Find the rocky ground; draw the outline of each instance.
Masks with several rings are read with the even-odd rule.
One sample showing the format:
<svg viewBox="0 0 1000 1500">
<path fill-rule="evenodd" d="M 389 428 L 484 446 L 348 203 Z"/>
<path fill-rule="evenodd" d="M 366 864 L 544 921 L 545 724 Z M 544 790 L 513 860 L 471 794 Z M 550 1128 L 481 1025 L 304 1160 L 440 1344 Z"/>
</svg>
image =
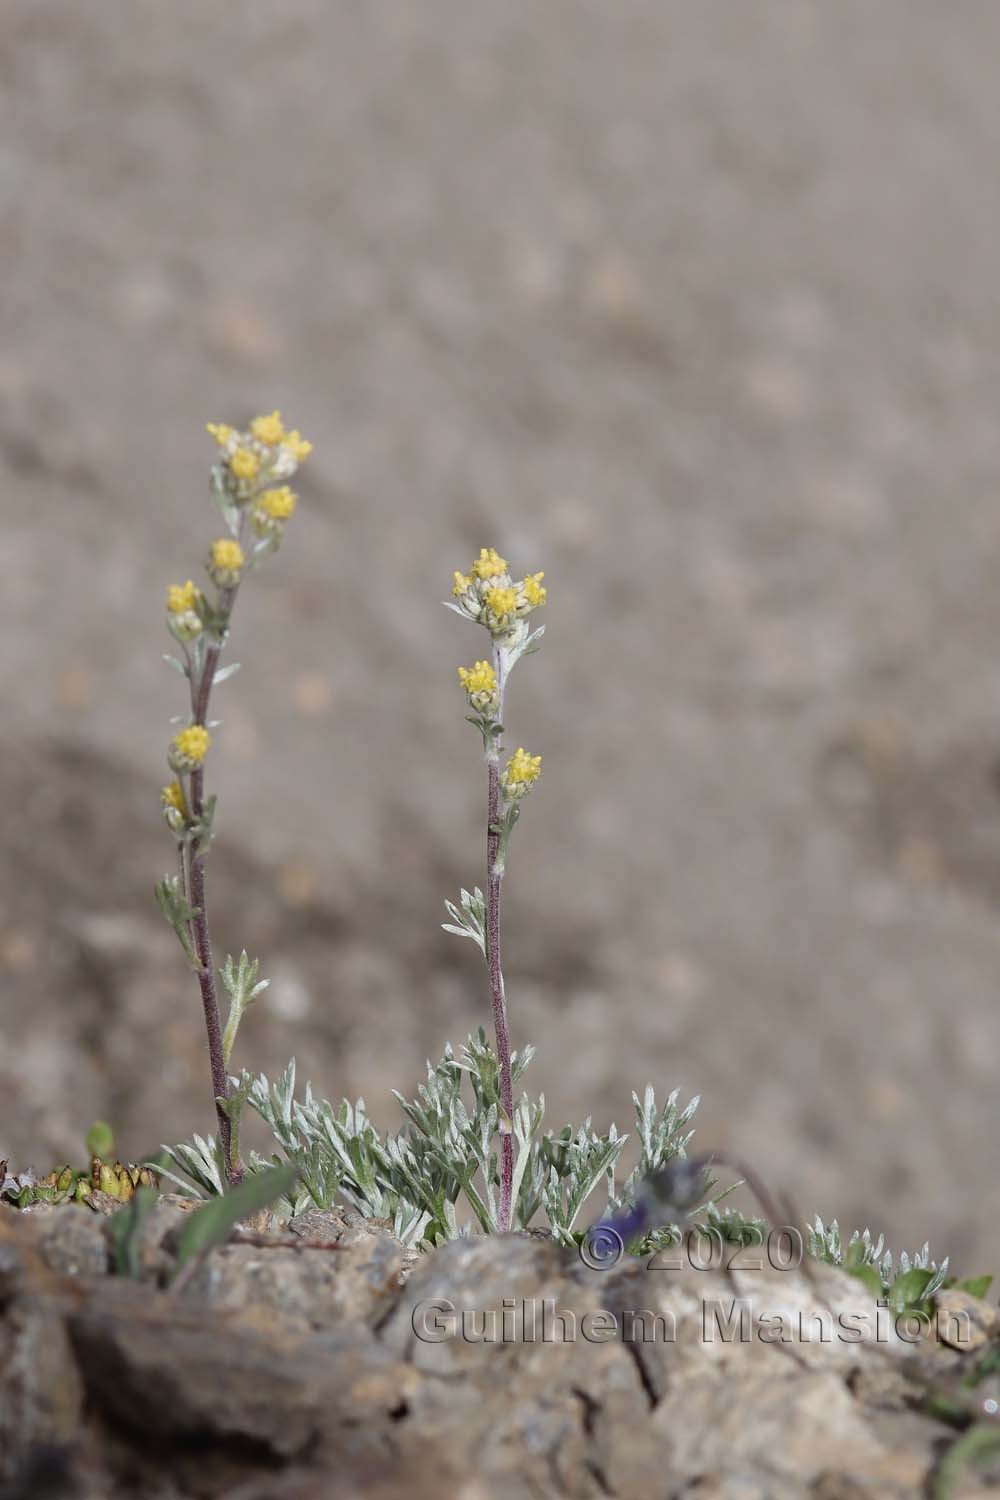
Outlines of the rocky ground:
<svg viewBox="0 0 1000 1500">
<path fill-rule="evenodd" d="M 483 778 L 453 672 L 480 643 L 439 605 L 451 573 L 485 543 L 548 576 L 548 643 L 514 679 L 510 730 L 546 762 L 511 858 L 507 955 L 514 1039 L 539 1045 L 533 1071 L 553 1120 L 628 1121 L 633 1087 L 701 1091 L 700 1146 L 738 1149 L 802 1208 L 884 1231 L 897 1250 L 925 1239 L 967 1273 L 997 1269 L 1000 1006 L 997 642 L 1000 638 L 1000 311 L 996 279 L 999 10 L 969 0 L 729 4 L 707 0 L 486 0 L 247 1 L 237 11 L 33 0 L 5 14 L 1 68 L 0 665 L 3 856 L 0 868 L 0 1157 L 41 1171 L 75 1156 L 94 1117 L 109 1117 L 129 1158 L 212 1124 L 196 992 L 150 895 L 173 854 L 158 817 L 163 751 L 180 684 L 161 664 L 163 587 L 195 573 L 210 535 L 203 422 L 281 406 L 316 443 L 288 544 L 242 599 L 211 774 L 221 800 L 210 894 L 219 948 L 259 952 L 273 987 L 246 1023 L 240 1060 L 274 1073 L 292 1052 L 323 1093 L 358 1095 L 387 1119 L 390 1087 L 412 1090 L 424 1061 L 487 1018 L 476 954 L 438 931 L 444 897 L 481 878 Z"/>
<path fill-rule="evenodd" d="M 612 1496 L 733 1500 L 904 1500 L 931 1492 L 956 1500 L 997 1491 L 995 1408 L 1000 1391 L 1000 1327 L 995 1306 L 943 1292 L 928 1336 L 915 1345 L 851 1276 L 813 1262 L 793 1271 L 653 1269 L 632 1260 L 606 1272 L 588 1270 L 574 1254 L 534 1235 L 463 1239 L 423 1256 L 404 1249 L 383 1226 L 350 1213 L 307 1213 L 275 1229 L 237 1229 L 181 1287 L 170 1285 L 185 1204 L 164 1197 L 144 1224 L 135 1281 L 111 1276 L 107 1217 L 84 1207 L 0 1209 L 0 1491 L 5 1500 L 303 1500 L 360 1495 L 413 1500 Z M 969 1431 L 994 1432 L 993 1469 L 957 1464 L 954 1445 Z M 744 1330 L 732 1316 L 734 1300 L 748 1311 Z M 969 1321 L 943 1319 L 949 1300 Z"/>
</svg>

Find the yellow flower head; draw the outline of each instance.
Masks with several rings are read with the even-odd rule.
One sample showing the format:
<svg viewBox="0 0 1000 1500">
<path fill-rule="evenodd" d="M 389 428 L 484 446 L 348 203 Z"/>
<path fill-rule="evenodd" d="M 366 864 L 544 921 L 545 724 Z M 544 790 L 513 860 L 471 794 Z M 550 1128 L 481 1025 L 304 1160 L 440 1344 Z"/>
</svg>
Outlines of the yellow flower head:
<svg viewBox="0 0 1000 1500">
<path fill-rule="evenodd" d="M 506 574 L 508 569 L 508 562 L 500 557 L 494 548 L 487 549 L 482 548 L 478 559 L 474 560 L 471 566 L 471 572 L 481 580 L 485 580 Z"/>
<path fill-rule="evenodd" d="M 496 692 L 497 684 L 496 674 L 491 664 L 485 660 L 476 662 L 471 669 L 459 667 L 458 672 L 461 683 L 469 695 L 484 693 L 490 695 Z"/>
<path fill-rule="evenodd" d="M 452 592 L 453 596 L 457 597 L 468 591 L 471 587 L 473 581 L 471 576 L 463 574 L 456 570 L 453 575 L 454 582 Z"/>
<path fill-rule="evenodd" d="M 282 521 L 291 517 L 296 507 L 297 497 L 287 485 L 282 487 L 267 490 L 260 495 L 257 503 L 261 511 L 270 519 Z"/>
<path fill-rule="evenodd" d="M 472 668 L 458 667 L 459 678 L 468 696 L 469 706 L 484 715 L 494 716 L 499 706 L 498 685 L 496 673 L 490 662 L 484 660 L 475 662 Z"/>
<path fill-rule="evenodd" d="M 173 737 L 168 754 L 168 761 L 172 769 L 178 772 L 195 770 L 202 765 L 211 743 L 211 737 L 206 729 L 200 725 L 192 725 L 178 731 Z"/>
<path fill-rule="evenodd" d="M 236 434 L 236 429 L 226 424 L 207 423 L 206 429 L 220 447 L 225 447 Z"/>
<path fill-rule="evenodd" d="M 167 609 L 170 614 L 177 615 L 196 610 L 200 597 L 200 591 L 190 579 L 184 585 L 171 585 L 167 591 Z"/>
<path fill-rule="evenodd" d="M 539 778 L 541 773 L 541 756 L 531 756 L 520 746 L 508 761 L 502 776 L 503 791 L 509 801 L 516 801 L 525 795 Z"/>
<path fill-rule="evenodd" d="M 250 431 L 254 439 L 267 446 L 274 446 L 284 441 L 286 436 L 279 411 L 275 410 L 269 415 L 264 415 L 254 418 L 250 425 Z"/>
<path fill-rule="evenodd" d="M 541 580 L 545 577 L 544 572 L 539 572 L 533 575 L 527 575 L 521 585 L 521 591 L 530 610 L 545 604 L 547 597 L 547 590 L 541 586 Z"/>
<path fill-rule="evenodd" d="M 313 449 L 313 444 L 309 441 L 302 438 L 298 430 L 293 430 L 285 436 L 283 440 L 284 446 L 288 448 L 296 462 L 300 462 L 310 455 Z"/>
<path fill-rule="evenodd" d="M 211 546 L 211 561 L 213 569 L 221 571 L 238 571 L 245 564 L 245 555 L 241 546 L 235 539 L 223 538 L 213 542 Z"/>
<path fill-rule="evenodd" d="M 495 618 L 498 627 L 503 628 L 509 624 L 515 613 L 517 604 L 517 597 L 516 590 L 511 586 L 493 586 L 485 591 L 485 602 L 490 615 Z"/>
<path fill-rule="evenodd" d="M 186 817 L 186 805 L 183 790 L 178 780 L 174 780 L 163 788 L 161 794 L 161 803 L 165 811 L 171 809 Z"/>
<path fill-rule="evenodd" d="M 242 447 L 238 447 L 229 460 L 229 470 L 236 479 L 249 481 L 255 479 L 260 469 L 260 460 L 256 454 L 249 449 Z"/>
<path fill-rule="evenodd" d="M 221 538 L 211 544 L 207 566 L 213 582 L 222 589 L 232 589 L 239 583 L 242 569 L 246 560 L 244 552 L 240 544 L 232 538 Z"/>
</svg>

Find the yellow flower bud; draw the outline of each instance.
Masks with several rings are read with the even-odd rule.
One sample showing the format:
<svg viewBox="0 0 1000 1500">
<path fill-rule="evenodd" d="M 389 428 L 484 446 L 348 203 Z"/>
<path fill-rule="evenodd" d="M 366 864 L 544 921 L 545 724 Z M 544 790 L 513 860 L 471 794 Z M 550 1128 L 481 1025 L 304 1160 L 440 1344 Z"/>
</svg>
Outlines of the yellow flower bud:
<svg viewBox="0 0 1000 1500">
<path fill-rule="evenodd" d="M 187 809 L 183 790 L 179 781 L 175 780 L 161 790 L 161 809 L 168 826 L 174 833 L 180 835 L 185 831 L 187 824 Z"/>
<path fill-rule="evenodd" d="M 186 814 L 186 805 L 183 790 L 179 782 L 175 780 L 162 789 L 161 800 L 164 806 L 172 808 L 183 815 Z"/>
<path fill-rule="evenodd" d="M 181 641 L 191 641 L 202 633 L 203 623 L 197 611 L 201 600 L 201 592 L 189 579 L 184 585 L 171 585 L 167 591 L 167 623 L 172 636 Z"/>
<path fill-rule="evenodd" d="M 208 570 L 214 582 L 221 588 L 232 588 L 239 582 L 241 571 L 245 564 L 246 559 L 242 548 L 238 542 L 231 538 L 221 538 L 211 544 L 208 566 Z"/>
<path fill-rule="evenodd" d="M 273 520 L 288 520 L 294 512 L 298 498 L 287 485 L 279 488 L 267 490 L 260 495 L 257 503 L 261 510 Z"/>
<path fill-rule="evenodd" d="M 501 783 L 505 799 L 510 802 L 517 801 L 529 792 L 541 773 L 541 756 L 531 756 L 520 746 L 509 760 L 502 774 Z"/>
<path fill-rule="evenodd" d="M 167 610 L 173 614 L 179 614 L 196 609 L 200 596 L 200 591 L 192 581 L 188 580 L 185 584 L 169 586 L 167 593 Z"/>
<path fill-rule="evenodd" d="M 502 633 L 510 628 L 516 616 L 517 602 L 517 591 L 511 586 L 494 586 L 485 590 L 484 599 L 487 613 L 485 622 L 494 633 Z"/>
<path fill-rule="evenodd" d="M 264 415 L 254 418 L 250 425 L 250 431 L 254 439 L 267 446 L 275 446 L 285 440 L 285 433 L 279 410 L 275 410 L 269 415 Z"/>
<path fill-rule="evenodd" d="M 468 696 L 470 705 L 482 713 L 495 711 L 498 705 L 497 680 L 495 671 L 491 664 L 485 660 L 476 662 L 471 669 L 458 667 L 458 676 Z"/>
<path fill-rule="evenodd" d="M 189 772 L 201 766 L 212 743 L 210 733 L 202 725 L 191 725 L 178 731 L 173 737 L 168 752 L 168 763 L 175 772 Z"/>
<path fill-rule="evenodd" d="M 533 575 L 527 575 L 518 588 L 518 607 L 520 613 L 527 613 L 536 608 L 545 604 L 547 597 L 547 590 L 541 586 L 541 580 L 545 577 L 544 572 L 539 572 Z"/>
<path fill-rule="evenodd" d="M 234 478 L 239 481 L 251 481 L 256 478 L 260 468 L 260 460 L 256 453 L 246 447 L 238 447 L 229 460 L 229 469 Z"/>
<path fill-rule="evenodd" d="M 507 574 L 508 564 L 506 560 L 499 556 L 494 548 L 482 548 L 479 557 L 471 564 L 471 572 L 481 580 L 485 580 Z"/>
</svg>

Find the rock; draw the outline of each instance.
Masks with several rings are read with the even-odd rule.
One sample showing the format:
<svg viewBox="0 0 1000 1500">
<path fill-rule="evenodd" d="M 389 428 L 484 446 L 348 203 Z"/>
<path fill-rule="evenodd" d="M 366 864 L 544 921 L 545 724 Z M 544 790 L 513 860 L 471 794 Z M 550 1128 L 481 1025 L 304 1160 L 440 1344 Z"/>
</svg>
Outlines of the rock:
<svg viewBox="0 0 1000 1500">
<path fill-rule="evenodd" d="M 26 1473 L 47 1454 L 52 1468 L 60 1468 L 64 1456 L 81 1435 L 83 1390 L 59 1307 L 47 1296 L 40 1259 L 19 1251 L 9 1240 L 0 1244 L 0 1479 L 10 1483 L 13 1493 L 28 1493 L 17 1488 Z"/>
<path fill-rule="evenodd" d="M 935 1297 L 936 1313 L 935 1325 L 939 1339 L 951 1348 L 967 1353 L 982 1347 L 988 1341 L 998 1324 L 998 1311 L 991 1304 L 956 1287 L 939 1291 Z"/>
<path fill-rule="evenodd" d="M 54 1273 L 42 1260 L 68 1270 L 94 1251 L 94 1240 L 74 1249 L 80 1223 L 102 1224 L 81 1210 L 59 1209 L 36 1215 L 0 1213 L 0 1473 L 16 1493 L 42 1493 L 55 1464 L 77 1474 L 79 1494 L 129 1493 L 142 1500 L 192 1496 L 204 1500 L 310 1500 L 336 1492 L 415 1500 L 451 1492 L 472 1500 L 531 1494 L 539 1500 L 599 1500 L 608 1494 L 758 1500 L 904 1500 L 923 1489 L 958 1426 L 988 1414 L 980 1389 L 966 1390 L 967 1362 L 933 1338 L 914 1349 L 882 1322 L 860 1282 L 829 1267 L 698 1270 L 687 1262 L 625 1260 L 607 1271 L 593 1271 L 547 1236 L 466 1237 L 414 1258 L 385 1227 L 340 1210 L 299 1216 L 290 1229 L 217 1248 L 180 1294 L 116 1278 Z M 141 1274 L 154 1281 L 172 1264 L 171 1243 L 188 1209 L 166 1199 L 147 1223 Z M 72 1243 L 52 1248 L 60 1230 Z"/>
<path fill-rule="evenodd" d="M 102 1219 L 86 1206 L 77 1204 L 49 1205 L 39 1204 L 27 1210 L 17 1212 L 15 1228 L 20 1243 L 35 1249 L 43 1263 L 52 1271 L 69 1276 L 103 1276 L 109 1269 L 109 1253 Z"/>
<path fill-rule="evenodd" d="M 379 1227 L 346 1227 L 327 1223 L 321 1235 L 319 1221 L 304 1224 L 302 1215 L 296 1222 L 303 1246 L 287 1247 L 277 1235 L 274 1244 L 231 1244 L 215 1249 L 185 1288 L 185 1298 L 209 1300 L 217 1308 L 246 1311 L 251 1308 L 272 1313 L 282 1326 L 304 1332 L 331 1329 L 355 1322 L 377 1322 L 391 1309 L 413 1255 L 388 1231 Z"/>
<path fill-rule="evenodd" d="M 123 1282 L 108 1281 L 99 1296 L 69 1313 L 69 1332 L 91 1399 L 106 1421 L 134 1432 L 140 1440 L 202 1447 L 209 1442 L 246 1444 L 249 1461 L 264 1454 L 287 1460 L 311 1450 L 326 1430 L 369 1424 L 375 1449 L 381 1440 L 377 1416 L 389 1427 L 389 1413 L 405 1400 L 415 1377 L 353 1323 L 336 1335 L 303 1336 L 278 1327 L 263 1331 L 233 1315 Z"/>
<path fill-rule="evenodd" d="M 164 1194 L 142 1221 L 138 1233 L 138 1256 L 141 1279 L 160 1284 L 165 1282 L 176 1266 L 175 1251 L 177 1239 L 189 1214 L 198 1207 L 198 1201 L 179 1194 Z"/>
</svg>

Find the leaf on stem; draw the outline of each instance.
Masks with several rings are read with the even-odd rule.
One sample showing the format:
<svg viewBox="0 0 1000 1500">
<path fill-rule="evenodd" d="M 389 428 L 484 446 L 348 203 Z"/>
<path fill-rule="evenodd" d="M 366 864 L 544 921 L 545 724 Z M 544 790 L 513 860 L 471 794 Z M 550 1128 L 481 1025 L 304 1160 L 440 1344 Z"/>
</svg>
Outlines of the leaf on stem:
<svg viewBox="0 0 1000 1500">
<path fill-rule="evenodd" d="M 165 919 L 172 928 L 193 968 L 200 969 L 200 963 L 191 938 L 190 925 L 201 909 L 191 906 L 184 894 L 179 876 L 165 875 L 155 886 L 156 900 Z"/>
<path fill-rule="evenodd" d="M 177 1257 L 178 1269 L 197 1256 L 201 1256 L 225 1241 L 233 1227 L 241 1220 L 249 1218 L 291 1191 L 299 1175 L 299 1168 L 291 1163 L 256 1172 L 235 1188 L 191 1213 L 186 1221 L 178 1243 Z"/>
</svg>

